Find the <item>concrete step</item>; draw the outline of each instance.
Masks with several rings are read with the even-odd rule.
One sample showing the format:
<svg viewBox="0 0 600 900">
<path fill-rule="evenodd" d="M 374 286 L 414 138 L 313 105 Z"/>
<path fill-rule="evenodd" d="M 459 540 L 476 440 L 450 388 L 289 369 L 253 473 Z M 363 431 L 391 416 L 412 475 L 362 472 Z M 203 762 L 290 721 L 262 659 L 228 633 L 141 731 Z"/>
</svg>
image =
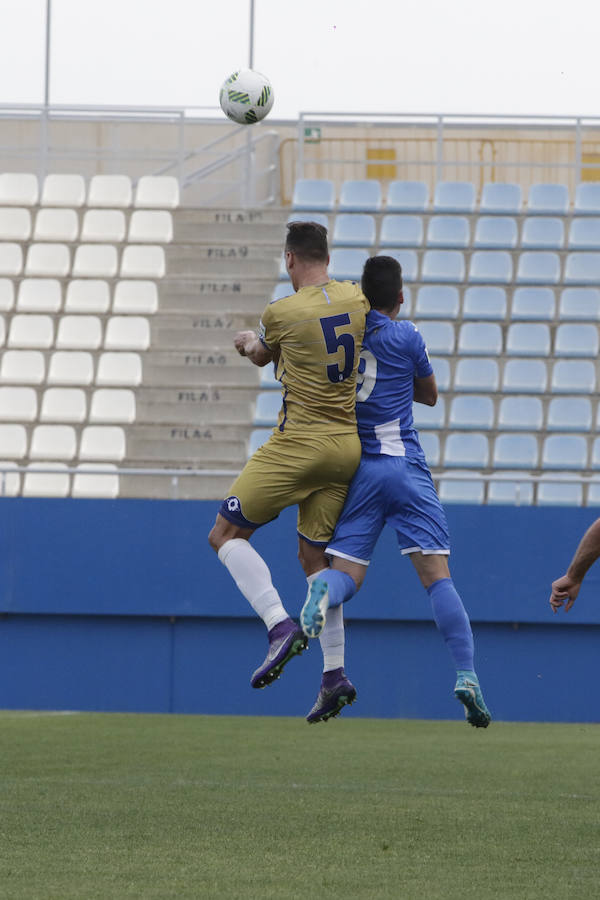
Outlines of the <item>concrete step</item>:
<svg viewBox="0 0 600 900">
<path fill-rule="evenodd" d="M 282 244 L 266 244 L 259 247 L 250 245 L 237 245 L 216 242 L 210 246 L 187 244 L 170 245 L 166 250 L 166 269 L 169 276 L 212 278 L 217 275 L 230 278 L 236 278 L 245 275 L 275 280 L 278 276 L 282 250 Z"/>
<path fill-rule="evenodd" d="M 277 282 L 271 279 L 267 280 L 244 279 L 237 282 L 225 281 L 205 281 L 169 278 L 160 284 L 159 310 L 160 314 L 183 313 L 191 314 L 210 312 L 245 313 L 259 316 L 271 298 L 275 286 Z"/>
<path fill-rule="evenodd" d="M 169 424 L 199 427 L 214 425 L 249 425 L 256 393 L 255 389 L 247 390 L 230 390 L 205 386 L 194 389 L 163 389 L 143 388 L 138 390 L 136 397 L 136 424 Z"/>
<path fill-rule="evenodd" d="M 215 516 L 218 510 L 220 500 L 226 496 L 235 476 L 178 476 L 166 475 L 162 476 L 144 475 L 133 476 L 121 475 L 119 481 L 119 497 L 167 499 L 210 500 L 215 501 Z M 199 535 L 199 540 L 203 540 L 203 536 Z"/>
<path fill-rule="evenodd" d="M 147 425 L 134 425 L 129 427 L 127 434 L 127 464 L 134 466 L 143 464 L 155 466 L 167 466 L 184 464 L 200 468 L 218 468 L 241 467 L 246 458 L 246 442 L 250 429 L 239 426 Z"/>
<path fill-rule="evenodd" d="M 254 330 L 258 323 L 257 317 L 254 313 L 246 315 L 208 314 L 192 316 L 184 314 L 174 314 L 170 316 L 156 315 L 150 320 L 151 328 L 151 345 L 157 349 L 185 349 L 194 350 L 202 348 L 227 349 L 232 348 L 235 334 L 240 330 Z"/>
<path fill-rule="evenodd" d="M 143 357 L 143 386 L 148 387 L 177 387 L 184 388 L 237 386 L 242 387 L 258 387 L 260 376 L 260 369 L 241 357 L 230 344 L 226 349 L 216 350 L 210 348 L 188 351 L 168 351 L 152 350 L 145 353 Z"/>
</svg>

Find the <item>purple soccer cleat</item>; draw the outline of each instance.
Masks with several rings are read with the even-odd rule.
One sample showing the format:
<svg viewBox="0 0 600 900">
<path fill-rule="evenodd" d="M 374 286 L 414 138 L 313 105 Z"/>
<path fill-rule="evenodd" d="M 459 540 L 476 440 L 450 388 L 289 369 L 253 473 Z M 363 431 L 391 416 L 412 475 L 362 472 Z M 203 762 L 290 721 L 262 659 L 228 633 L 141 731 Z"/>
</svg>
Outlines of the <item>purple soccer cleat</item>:
<svg viewBox="0 0 600 900">
<path fill-rule="evenodd" d="M 268 631 L 269 645 L 269 650 L 263 663 L 253 674 L 251 680 L 251 687 L 259 689 L 264 688 L 280 677 L 283 668 L 293 656 L 301 653 L 308 646 L 308 641 L 300 628 L 291 618 L 287 618 Z"/>
<path fill-rule="evenodd" d="M 352 704 L 356 698 L 356 690 L 344 673 L 342 667 L 323 673 L 320 691 L 315 704 L 306 717 L 307 723 L 315 723 L 321 721 L 326 721 L 330 718 L 337 716 L 345 705 Z"/>
</svg>

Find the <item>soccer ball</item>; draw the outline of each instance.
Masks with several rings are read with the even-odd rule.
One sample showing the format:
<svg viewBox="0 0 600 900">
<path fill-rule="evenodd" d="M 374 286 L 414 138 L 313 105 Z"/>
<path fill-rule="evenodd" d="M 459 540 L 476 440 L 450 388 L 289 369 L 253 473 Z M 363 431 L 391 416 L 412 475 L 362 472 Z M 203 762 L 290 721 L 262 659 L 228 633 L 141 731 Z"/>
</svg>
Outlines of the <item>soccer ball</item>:
<svg viewBox="0 0 600 900">
<path fill-rule="evenodd" d="M 239 124 L 253 124 L 263 119 L 269 112 L 273 106 L 274 96 L 272 88 L 268 79 L 260 73 L 250 69 L 241 69 L 231 74 L 222 85 L 220 92 L 220 104 L 223 111 L 230 119 Z"/>
</svg>

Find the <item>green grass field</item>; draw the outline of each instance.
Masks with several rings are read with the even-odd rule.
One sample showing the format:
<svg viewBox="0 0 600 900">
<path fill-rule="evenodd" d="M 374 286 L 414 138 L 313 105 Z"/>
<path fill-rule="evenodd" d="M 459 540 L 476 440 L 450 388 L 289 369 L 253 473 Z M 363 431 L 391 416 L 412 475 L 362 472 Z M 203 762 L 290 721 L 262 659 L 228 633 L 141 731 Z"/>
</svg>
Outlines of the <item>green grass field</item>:
<svg viewBox="0 0 600 900">
<path fill-rule="evenodd" d="M 5 898 L 226 898 L 475 898 L 564 899 L 600 897 L 600 725 L 494 724 L 484 732 L 462 723 L 342 719 L 310 727 L 302 720 L 273 718 L 90 714 L 59 715 L 0 713 L 0 897 Z"/>
</svg>

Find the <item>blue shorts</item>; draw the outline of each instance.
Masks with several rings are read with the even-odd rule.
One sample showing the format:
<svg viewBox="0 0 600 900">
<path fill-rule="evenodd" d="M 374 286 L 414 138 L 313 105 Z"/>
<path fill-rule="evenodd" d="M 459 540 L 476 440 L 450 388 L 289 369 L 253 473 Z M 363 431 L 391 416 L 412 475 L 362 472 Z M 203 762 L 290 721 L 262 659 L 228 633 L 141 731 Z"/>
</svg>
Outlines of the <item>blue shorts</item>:
<svg viewBox="0 0 600 900">
<path fill-rule="evenodd" d="M 449 533 L 445 514 L 439 499 L 429 470 L 424 462 L 406 457 L 363 454 L 359 467 L 351 482 L 346 502 L 326 552 L 368 566 L 376 543 L 383 528 L 386 523 L 396 531 L 399 546 L 403 555 L 417 552 L 448 555 L 450 551 Z"/>
</svg>

